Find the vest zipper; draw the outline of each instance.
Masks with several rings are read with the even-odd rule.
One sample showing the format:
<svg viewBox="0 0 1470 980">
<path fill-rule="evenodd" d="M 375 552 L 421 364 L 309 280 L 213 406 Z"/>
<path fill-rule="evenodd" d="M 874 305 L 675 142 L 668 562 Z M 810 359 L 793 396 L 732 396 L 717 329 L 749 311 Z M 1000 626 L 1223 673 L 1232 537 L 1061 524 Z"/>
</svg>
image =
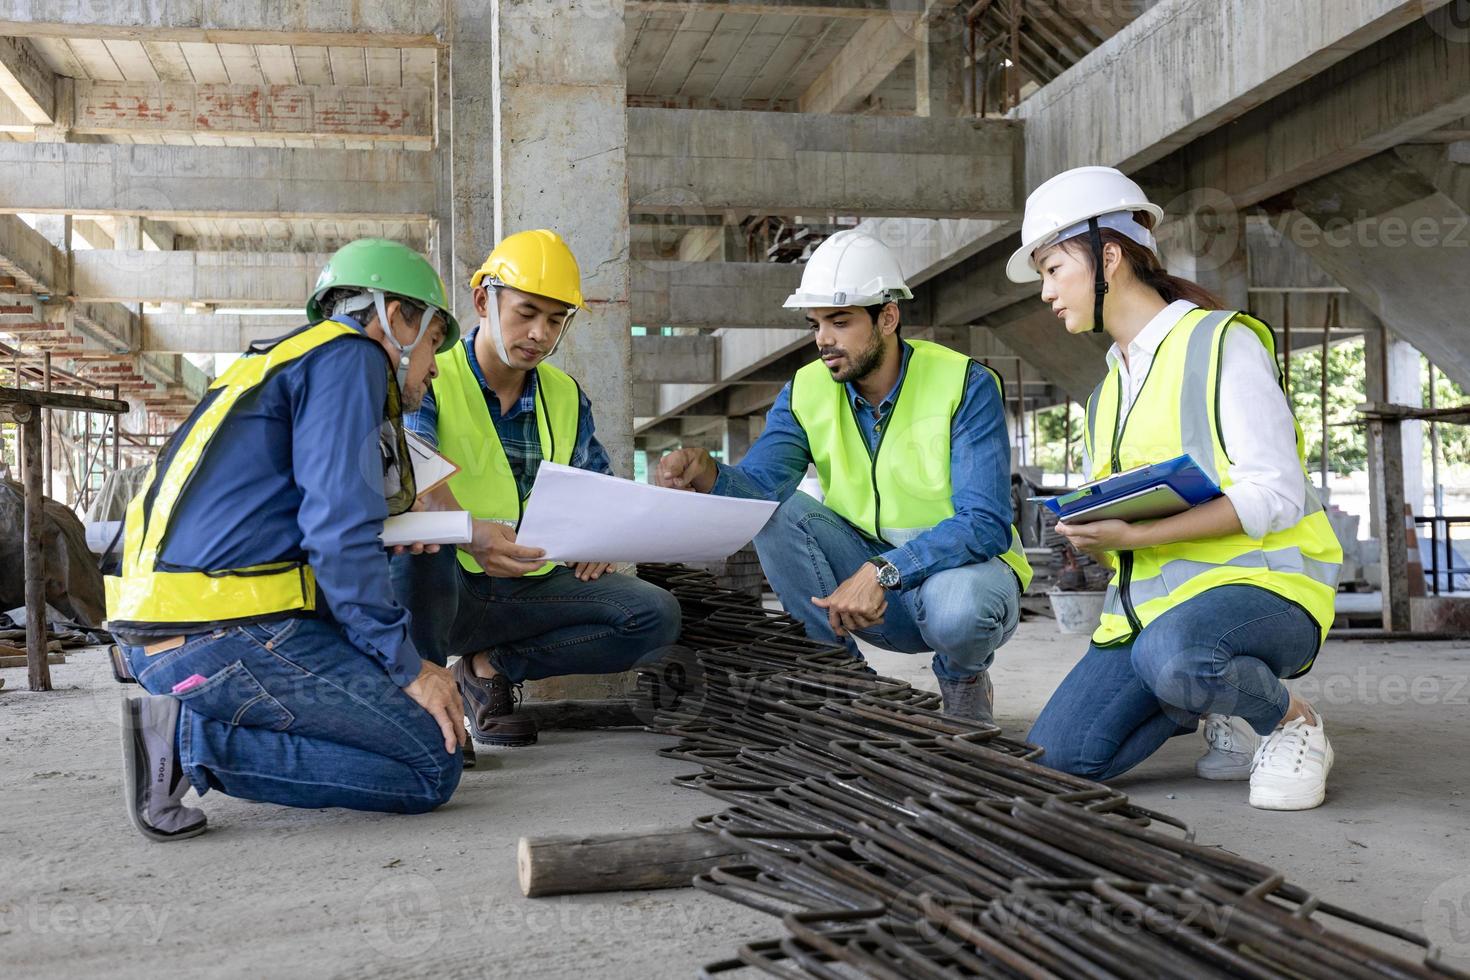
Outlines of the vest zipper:
<svg viewBox="0 0 1470 980">
<path fill-rule="evenodd" d="M 881 534 L 881 496 L 877 476 L 878 456 L 889 428 L 880 415 L 877 424 L 880 426 L 877 445 L 870 450 L 870 481 L 873 492 L 875 505 L 874 516 L 874 538 L 884 544 L 893 545 Z M 844 398 L 855 426 L 862 431 L 852 407 L 851 400 L 844 391 Z M 902 384 L 896 396 L 891 414 L 896 411 L 898 400 L 902 392 Z"/>
<path fill-rule="evenodd" d="M 1136 638 L 1143 628 L 1131 598 L 1131 580 L 1134 567 L 1134 553 L 1130 550 L 1122 550 L 1118 552 L 1120 563 L 1119 593 L 1123 603 L 1125 616 L 1129 624 L 1132 638 Z M 1115 401 L 1115 418 L 1112 445 L 1111 466 L 1114 474 L 1121 472 L 1120 449 L 1123 431 L 1131 414 L 1131 407 L 1127 417 L 1122 416 L 1122 405 L 1123 395 L 1121 373 L 1116 375 L 1118 389 Z M 1157 351 L 1154 360 L 1150 362 L 1150 368 L 1139 390 L 1140 397 L 1157 358 Z"/>
</svg>

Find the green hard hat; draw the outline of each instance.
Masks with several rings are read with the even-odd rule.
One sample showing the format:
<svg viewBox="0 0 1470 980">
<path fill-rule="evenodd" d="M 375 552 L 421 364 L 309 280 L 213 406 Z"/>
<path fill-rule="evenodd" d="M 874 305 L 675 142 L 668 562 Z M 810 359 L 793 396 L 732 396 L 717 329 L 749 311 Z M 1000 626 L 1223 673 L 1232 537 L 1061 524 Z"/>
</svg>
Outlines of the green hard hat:
<svg viewBox="0 0 1470 980">
<path fill-rule="evenodd" d="M 320 298 L 328 291 L 337 288 L 377 289 L 436 308 L 443 315 L 446 326 L 445 339 L 438 349 L 441 353 L 450 349 L 460 336 L 459 325 L 451 313 L 444 283 L 432 265 L 418 252 L 400 243 L 382 239 L 360 239 L 349 243 L 335 252 L 322 269 L 305 310 L 313 322 L 327 318 L 331 313 L 320 306 Z"/>
</svg>

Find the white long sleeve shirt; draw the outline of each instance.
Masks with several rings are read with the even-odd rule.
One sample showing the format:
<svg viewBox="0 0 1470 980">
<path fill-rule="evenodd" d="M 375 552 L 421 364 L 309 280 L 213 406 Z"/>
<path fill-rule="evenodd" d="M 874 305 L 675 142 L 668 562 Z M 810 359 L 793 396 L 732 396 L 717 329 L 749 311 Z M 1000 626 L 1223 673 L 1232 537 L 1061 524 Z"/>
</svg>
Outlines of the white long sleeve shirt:
<svg viewBox="0 0 1470 980">
<path fill-rule="evenodd" d="M 1294 419 L 1277 378 L 1277 367 L 1257 336 L 1247 328 L 1235 326 L 1227 330 L 1220 373 L 1219 421 L 1226 448 L 1232 462 L 1229 472 L 1233 484 L 1223 490 L 1234 506 L 1244 532 L 1255 539 L 1291 527 L 1303 518 L 1307 483 L 1296 449 Z M 1182 299 L 1167 306 L 1129 343 L 1126 362 L 1115 343 L 1106 355 L 1109 366 L 1117 366 L 1121 375 L 1124 418 L 1137 399 L 1159 346 L 1184 315 L 1198 307 Z"/>
</svg>

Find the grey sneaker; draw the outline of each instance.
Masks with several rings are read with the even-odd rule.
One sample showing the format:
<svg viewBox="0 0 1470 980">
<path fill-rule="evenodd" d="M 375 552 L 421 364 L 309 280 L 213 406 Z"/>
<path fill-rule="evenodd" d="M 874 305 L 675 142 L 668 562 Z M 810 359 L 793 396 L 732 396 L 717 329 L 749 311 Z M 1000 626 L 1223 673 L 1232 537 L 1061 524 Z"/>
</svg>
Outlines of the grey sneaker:
<svg viewBox="0 0 1470 980">
<path fill-rule="evenodd" d="M 1204 737 L 1208 748 L 1207 752 L 1196 761 L 1195 768 L 1198 777 L 1211 780 L 1244 780 L 1250 777 L 1252 760 L 1261 739 L 1241 718 L 1217 714 L 1207 714 L 1202 717 Z"/>
<path fill-rule="evenodd" d="M 207 820 L 203 811 L 182 805 L 181 800 L 191 786 L 182 773 L 177 754 L 176 737 L 180 708 L 178 700 L 170 696 L 155 695 L 122 700 L 121 710 L 125 803 L 130 820 L 144 836 L 155 841 L 173 841 L 197 836 L 206 830 Z"/>
<path fill-rule="evenodd" d="M 950 680 L 939 678 L 939 684 L 943 702 L 943 712 L 954 717 L 993 725 L 993 688 L 987 671 L 983 671 L 966 680 Z"/>
</svg>

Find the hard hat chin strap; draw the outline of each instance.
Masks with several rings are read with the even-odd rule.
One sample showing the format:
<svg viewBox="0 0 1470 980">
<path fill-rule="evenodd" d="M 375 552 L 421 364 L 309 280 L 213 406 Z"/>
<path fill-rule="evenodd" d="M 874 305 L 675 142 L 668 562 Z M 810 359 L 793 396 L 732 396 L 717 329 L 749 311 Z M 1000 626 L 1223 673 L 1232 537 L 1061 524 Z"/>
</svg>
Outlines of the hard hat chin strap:
<svg viewBox="0 0 1470 980">
<path fill-rule="evenodd" d="M 489 322 L 493 344 L 498 357 L 505 366 L 515 368 L 508 356 L 508 352 L 503 339 L 498 308 L 499 288 L 503 284 L 492 278 L 488 278 L 484 281 L 487 288 L 487 304 L 489 312 Z M 569 331 L 574 315 L 579 311 L 575 308 L 570 308 L 565 316 L 557 339 L 544 357 L 549 358 L 554 355 Z"/>
<path fill-rule="evenodd" d="M 1094 217 L 1088 220 L 1088 231 L 1094 262 L 1094 321 L 1092 332 L 1099 333 L 1104 331 L 1104 299 L 1110 288 L 1105 276 L 1103 247 L 1098 219 Z"/>
<path fill-rule="evenodd" d="M 399 355 L 396 372 L 396 379 L 400 391 L 404 391 L 412 353 L 425 336 L 431 321 L 438 311 L 432 306 L 426 306 L 414 341 L 407 345 L 400 344 L 394 333 L 386 311 L 385 295 L 383 290 L 371 290 L 379 323 L 388 342 L 399 351 Z"/>
</svg>

